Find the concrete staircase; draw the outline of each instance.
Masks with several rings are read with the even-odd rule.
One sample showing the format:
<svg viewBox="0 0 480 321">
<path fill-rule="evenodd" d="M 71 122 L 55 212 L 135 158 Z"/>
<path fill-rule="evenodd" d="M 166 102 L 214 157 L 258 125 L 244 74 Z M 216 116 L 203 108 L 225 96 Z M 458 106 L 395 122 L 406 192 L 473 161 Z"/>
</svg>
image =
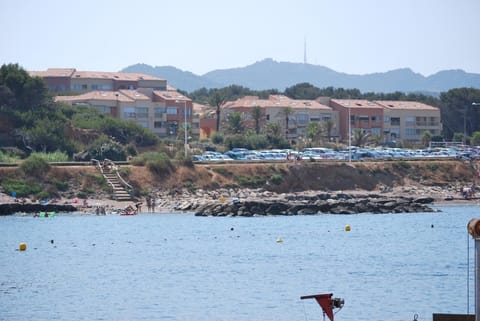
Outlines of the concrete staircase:
<svg viewBox="0 0 480 321">
<path fill-rule="evenodd" d="M 109 185 L 112 187 L 113 193 L 113 198 L 118 201 L 132 201 L 132 197 L 130 191 L 132 191 L 132 187 L 128 183 L 124 181 L 118 173 L 117 167 L 112 161 L 106 160 L 101 163 L 98 161 L 97 166 Z"/>
</svg>

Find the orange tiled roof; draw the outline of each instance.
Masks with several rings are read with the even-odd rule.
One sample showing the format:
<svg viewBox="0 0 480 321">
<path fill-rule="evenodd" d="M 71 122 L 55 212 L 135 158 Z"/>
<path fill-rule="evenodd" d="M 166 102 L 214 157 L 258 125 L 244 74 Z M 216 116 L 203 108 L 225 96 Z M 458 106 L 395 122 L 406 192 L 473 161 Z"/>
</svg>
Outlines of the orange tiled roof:
<svg viewBox="0 0 480 321">
<path fill-rule="evenodd" d="M 393 110 L 407 110 L 405 109 L 413 110 L 440 110 L 436 107 L 432 106 L 419 102 L 413 101 L 387 101 L 384 100 L 380 101 L 376 101 L 374 102 L 380 105 L 386 109 Z"/>
<path fill-rule="evenodd" d="M 99 79 L 108 79 L 124 81 L 129 81 L 150 80 L 163 80 L 163 79 L 152 76 L 139 73 L 131 73 L 113 72 L 91 71 L 75 71 L 71 78 L 76 78 Z"/>
<path fill-rule="evenodd" d="M 369 108 L 380 109 L 383 107 L 373 102 L 368 100 L 362 99 L 331 99 L 331 102 L 334 102 L 344 107 L 353 108 Z"/>
<path fill-rule="evenodd" d="M 44 78 L 49 77 L 71 77 L 74 73 L 77 70 L 73 68 L 50 68 L 45 71 L 29 71 L 30 76 L 36 76 Z"/>
<path fill-rule="evenodd" d="M 117 100 L 121 102 L 134 102 L 135 100 L 127 96 L 120 92 L 114 91 L 93 91 L 82 94 L 73 96 L 56 96 L 54 101 L 69 102 L 81 102 L 91 100 L 101 100 L 108 101 Z"/>
<path fill-rule="evenodd" d="M 178 100 L 179 101 L 191 101 L 191 99 L 181 94 L 176 91 L 168 91 L 170 90 L 164 91 L 160 91 L 156 90 L 155 92 L 154 90 L 154 94 L 164 99 L 165 100 L 174 101 Z"/>
<path fill-rule="evenodd" d="M 261 99 L 257 96 L 246 96 L 233 101 L 226 102 L 221 108 L 230 108 L 253 107 L 258 106 L 264 108 L 274 108 L 289 107 L 293 109 L 317 109 L 332 110 L 331 108 L 318 102 L 314 100 L 302 100 L 292 99 L 286 96 L 282 95 L 270 95 L 268 99 Z"/>
<path fill-rule="evenodd" d="M 33 76 L 46 77 L 70 77 L 74 79 L 78 78 L 97 79 L 106 79 L 128 81 L 153 80 L 155 81 L 164 80 L 164 79 L 140 73 L 113 72 L 93 71 L 79 71 L 73 68 L 50 68 L 45 71 L 30 71 L 29 74 Z"/>
<path fill-rule="evenodd" d="M 119 90 L 119 94 L 120 93 L 125 96 L 130 98 L 131 99 L 136 101 L 141 100 L 151 101 L 151 99 L 147 96 L 135 90 Z"/>
</svg>

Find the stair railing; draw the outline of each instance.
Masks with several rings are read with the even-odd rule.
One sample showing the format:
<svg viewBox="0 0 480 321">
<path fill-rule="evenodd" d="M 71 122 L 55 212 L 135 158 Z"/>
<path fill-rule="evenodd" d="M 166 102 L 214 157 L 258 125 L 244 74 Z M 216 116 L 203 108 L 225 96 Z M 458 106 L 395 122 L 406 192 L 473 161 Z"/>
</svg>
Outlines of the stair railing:
<svg viewBox="0 0 480 321">
<path fill-rule="evenodd" d="M 118 170 L 118 166 L 111 160 L 105 158 L 102 162 L 96 159 L 92 159 L 92 162 L 96 164 L 103 176 L 105 173 L 104 169 L 108 168 L 111 170 L 113 170 L 115 174 L 118 178 L 121 183 L 127 190 L 131 195 L 133 191 L 133 187 L 127 182 L 125 180 L 120 174 Z M 113 189 L 114 187 L 113 183 L 108 180 L 107 178 L 107 181 Z"/>
</svg>

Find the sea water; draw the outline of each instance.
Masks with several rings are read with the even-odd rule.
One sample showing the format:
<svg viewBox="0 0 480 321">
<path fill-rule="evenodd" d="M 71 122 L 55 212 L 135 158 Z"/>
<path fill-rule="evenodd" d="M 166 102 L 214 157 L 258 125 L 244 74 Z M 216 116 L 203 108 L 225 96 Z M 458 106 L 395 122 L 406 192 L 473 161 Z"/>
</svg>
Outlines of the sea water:
<svg viewBox="0 0 480 321">
<path fill-rule="evenodd" d="M 474 313 L 474 244 L 467 232 L 467 222 L 480 215 L 478 206 L 439 207 L 439 213 L 332 215 L 252 217 L 196 217 L 190 214 L 142 214 L 135 216 L 109 215 L 105 216 L 61 214 L 53 218 L 36 218 L 20 215 L 0 217 L 0 320 L 183 320 L 262 321 L 323 320 L 321 309 L 314 300 L 300 300 L 300 296 L 327 293 L 345 300 L 345 305 L 335 316 L 335 320 L 377 321 L 411 321 L 417 313 L 419 320 L 432 320 L 432 313 Z M 27 243 L 27 251 L 17 251 L 20 242 Z M 350 232 L 344 229 L 350 224 Z"/>
</svg>

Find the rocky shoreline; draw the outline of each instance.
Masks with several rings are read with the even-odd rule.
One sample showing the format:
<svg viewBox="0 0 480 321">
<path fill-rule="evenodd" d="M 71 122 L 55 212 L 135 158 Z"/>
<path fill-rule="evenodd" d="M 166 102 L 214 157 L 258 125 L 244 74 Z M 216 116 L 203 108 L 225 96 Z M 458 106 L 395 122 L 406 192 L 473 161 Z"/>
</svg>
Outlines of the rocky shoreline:
<svg viewBox="0 0 480 321">
<path fill-rule="evenodd" d="M 480 205 L 479 199 L 475 197 L 464 200 L 455 188 L 448 189 L 437 187 L 411 187 L 383 188 L 373 191 L 356 190 L 350 191 L 308 191 L 289 193 L 276 193 L 262 189 L 230 189 L 224 188 L 213 190 L 204 190 L 200 189 L 193 191 L 187 189 L 163 190 L 158 190 L 153 193 L 155 197 L 155 207 L 148 209 L 144 197 L 130 202 L 122 202 L 106 199 L 88 199 L 85 205 L 68 199 L 59 199 L 56 204 L 20 203 L 10 196 L 0 193 L 0 215 L 9 215 L 19 213 L 27 213 L 50 212 L 80 214 L 96 214 L 98 208 L 105 210 L 104 214 L 117 214 L 123 209 L 138 202 L 142 202 L 140 213 L 193 213 L 197 216 L 248 216 L 271 215 L 300 215 L 331 214 L 386 213 L 434 212 L 433 205 Z"/>
<path fill-rule="evenodd" d="M 327 214 L 349 214 L 372 213 L 376 214 L 399 213 L 430 212 L 435 211 L 427 205 L 433 203 L 433 198 L 427 197 L 417 199 L 400 197 L 396 198 L 388 197 L 383 197 L 379 195 L 355 195 L 342 193 L 336 194 L 323 193 L 311 196 L 304 196 L 300 195 L 287 197 L 287 200 L 267 201 L 258 200 L 252 201 L 242 201 L 235 199 L 229 202 L 211 203 L 201 206 L 195 209 L 195 216 L 259 216 L 282 215 L 304 215 Z"/>
<path fill-rule="evenodd" d="M 0 216 L 11 215 L 17 213 L 34 213 L 47 212 L 45 213 L 53 212 L 58 213 L 73 212 L 77 212 L 78 208 L 72 205 L 66 204 L 49 204 L 27 203 L 23 203 L 15 202 L 13 203 L 6 203 L 0 204 Z"/>
</svg>

